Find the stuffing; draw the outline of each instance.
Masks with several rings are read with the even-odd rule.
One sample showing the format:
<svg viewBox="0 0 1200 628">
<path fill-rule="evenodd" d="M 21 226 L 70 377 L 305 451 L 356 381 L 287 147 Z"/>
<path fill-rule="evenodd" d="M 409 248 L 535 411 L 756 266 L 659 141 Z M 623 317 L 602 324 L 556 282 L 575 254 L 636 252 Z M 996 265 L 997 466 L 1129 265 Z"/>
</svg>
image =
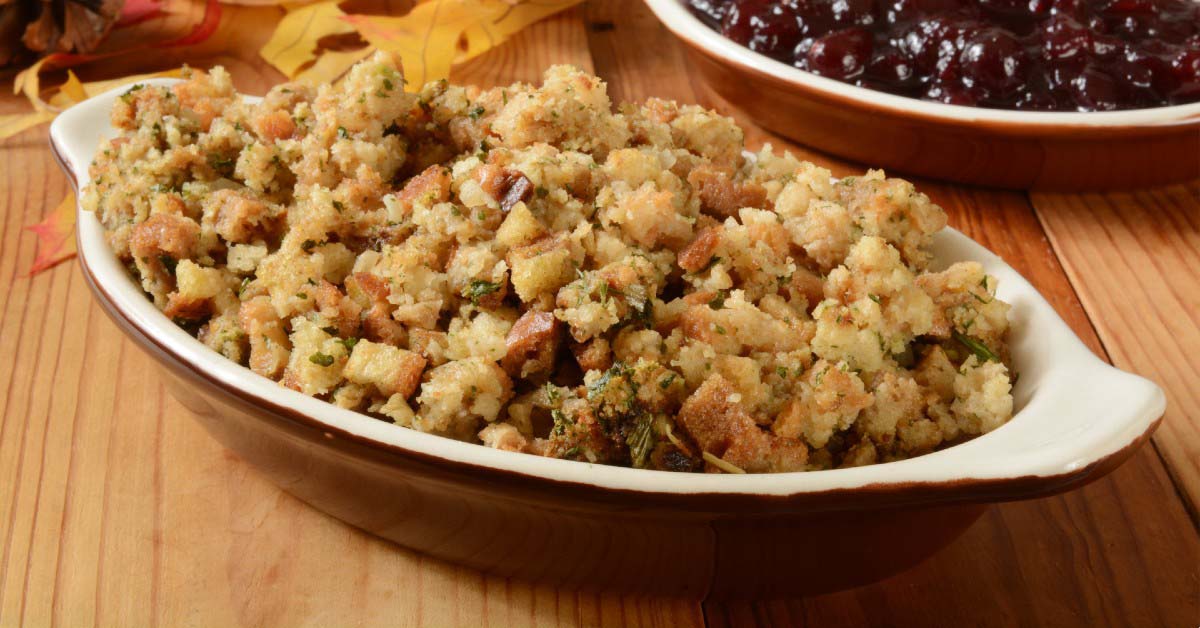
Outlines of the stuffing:
<svg viewBox="0 0 1200 628">
<path fill-rule="evenodd" d="M 383 344 L 376 343 L 366 340 L 358 340 L 353 346 L 352 352 L 343 369 L 343 374 L 346 379 L 354 383 L 365 386 L 370 385 L 381 394 L 388 397 L 399 395 L 404 398 L 410 397 L 419 383 L 427 362 L 425 358 L 413 352 Z"/>
<path fill-rule="evenodd" d="M 437 82 L 407 92 L 398 56 L 381 52 L 357 64 L 334 86 L 277 85 L 255 105 L 242 101 L 224 70 L 194 71 L 173 87 L 135 85 L 116 100 L 111 116 L 117 135 L 99 146 L 80 200 L 103 224 L 110 247 L 160 310 L 214 351 L 293 390 L 398 426 L 528 455 L 678 472 L 744 473 L 807 471 L 881 463 L 923 454 L 996 429 L 1013 416 L 1007 305 L 996 297 L 997 281 L 974 262 L 931 271 L 930 240 L 946 223 L 945 213 L 909 183 L 877 172 L 834 180 L 830 171 L 766 147 L 751 156 L 734 120 L 702 108 L 655 99 L 613 109 L 604 81 L 569 66 L 551 66 L 540 83 L 482 89 Z"/>
</svg>

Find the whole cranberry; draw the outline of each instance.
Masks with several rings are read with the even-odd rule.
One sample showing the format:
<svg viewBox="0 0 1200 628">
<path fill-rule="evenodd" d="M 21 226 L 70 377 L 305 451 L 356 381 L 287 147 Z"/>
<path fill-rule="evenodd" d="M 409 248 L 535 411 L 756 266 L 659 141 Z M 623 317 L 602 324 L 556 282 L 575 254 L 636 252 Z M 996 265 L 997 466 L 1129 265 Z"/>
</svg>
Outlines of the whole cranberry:
<svg viewBox="0 0 1200 628">
<path fill-rule="evenodd" d="M 956 56 L 967 36 L 973 32 L 971 25 L 953 18 L 935 17 L 917 23 L 906 32 L 900 43 L 901 48 L 913 61 L 918 71 L 927 74 L 932 74 Z"/>
<path fill-rule="evenodd" d="M 1063 15 L 1055 15 L 1045 22 L 1041 30 L 1040 36 L 1042 44 L 1042 58 L 1046 63 L 1064 67 L 1073 67 L 1080 70 L 1087 63 L 1092 51 L 1092 34 L 1073 18 Z"/>
<path fill-rule="evenodd" d="M 1096 58 L 1108 60 L 1124 56 L 1129 49 L 1129 45 L 1124 41 L 1114 36 L 1094 32 L 1091 38 L 1092 44 L 1092 53 Z"/>
<path fill-rule="evenodd" d="M 968 106 L 974 106 L 978 104 L 978 100 L 970 93 L 960 86 L 951 84 L 933 83 L 926 91 L 924 95 L 924 99 L 950 104 Z"/>
<path fill-rule="evenodd" d="M 830 13 L 835 24 L 840 27 L 861 26 L 869 26 L 874 23 L 876 9 L 874 0 L 832 0 L 830 7 Z"/>
<path fill-rule="evenodd" d="M 854 27 L 831 33 L 815 40 L 807 53 L 807 69 L 822 76 L 844 80 L 854 78 L 861 75 L 871 57 L 873 42 L 871 34 L 861 27 Z"/>
<path fill-rule="evenodd" d="M 893 47 L 887 46 L 877 50 L 866 67 L 865 74 L 869 82 L 887 89 L 900 91 L 913 87 L 916 82 L 916 78 L 912 62 L 905 54 Z"/>
<path fill-rule="evenodd" d="M 1195 102 L 1200 102 L 1200 35 L 1190 39 L 1187 43 L 1187 48 L 1180 51 L 1171 63 L 1171 68 L 1180 85 L 1168 94 L 1168 101 L 1172 104 L 1183 104 Z"/>
<path fill-rule="evenodd" d="M 998 29 L 990 29 L 976 35 L 966 44 L 958 58 L 963 83 L 983 99 L 998 100 L 1010 99 L 1024 85 L 1030 64 L 1023 46 L 1011 33 Z"/>
<path fill-rule="evenodd" d="M 1042 14 L 1048 12 L 1051 7 L 1049 0 L 978 0 L 981 5 L 988 10 L 996 13 L 1019 14 Z"/>
<path fill-rule="evenodd" d="M 1113 78 L 1093 66 L 1088 66 L 1069 84 L 1075 104 L 1080 111 L 1109 111 L 1118 109 L 1121 105 L 1117 85 Z"/>
<path fill-rule="evenodd" d="M 1167 45 L 1156 42 L 1146 42 L 1149 44 L 1129 52 L 1126 57 L 1117 61 L 1114 66 L 1122 69 L 1113 73 L 1117 77 L 1150 93 L 1146 104 L 1151 105 L 1179 87 L 1180 81 L 1172 67 L 1170 55 L 1174 53 Z"/>
<path fill-rule="evenodd" d="M 1051 11 L 1054 15 L 1067 16 L 1078 19 L 1082 14 L 1084 8 L 1081 0 L 1051 0 Z"/>
<path fill-rule="evenodd" d="M 974 0 L 885 0 L 881 11 L 885 22 L 892 25 L 911 23 L 924 16 L 945 15 L 962 12 L 970 4 L 974 5 Z"/>
<path fill-rule="evenodd" d="M 1099 12 L 1102 16 L 1113 18 L 1121 18 L 1132 15 L 1152 15 L 1156 13 L 1156 8 L 1154 0 L 1109 0 L 1108 2 L 1100 3 Z"/>
<path fill-rule="evenodd" d="M 728 0 L 689 0 L 688 4 L 692 11 L 696 15 L 711 28 L 719 28 L 729 7 L 732 3 Z"/>
<path fill-rule="evenodd" d="M 769 0 L 737 0 L 727 9 L 722 26 L 723 34 L 755 51 L 779 60 L 790 60 L 792 52 L 801 38 L 800 25 L 795 13 L 785 5 Z"/>
</svg>

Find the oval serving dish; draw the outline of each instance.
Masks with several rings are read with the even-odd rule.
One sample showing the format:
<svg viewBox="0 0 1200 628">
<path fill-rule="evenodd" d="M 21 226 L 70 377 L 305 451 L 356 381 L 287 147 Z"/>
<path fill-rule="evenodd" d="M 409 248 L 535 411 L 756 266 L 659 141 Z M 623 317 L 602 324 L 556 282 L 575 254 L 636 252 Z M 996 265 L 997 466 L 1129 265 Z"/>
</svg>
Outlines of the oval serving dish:
<svg viewBox="0 0 1200 628">
<path fill-rule="evenodd" d="M 933 251 L 938 264 L 975 259 L 1000 281 L 999 296 L 1012 304 L 1011 349 L 1020 378 L 1014 392 L 1018 412 L 1007 425 L 974 440 L 914 459 L 857 468 L 771 475 L 684 474 L 595 465 L 502 451 L 410 430 L 343 409 L 283 387 L 211 351 L 157 310 L 111 252 L 95 215 L 78 210 L 79 265 L 99 303 L 123 331 L 161 364 L 170 390 L 219 441 L 256 466 L 286 491 L 345 522 L 432 556 L 498 574 L 569 585 L 724 595 L 767 595 L 836 590 L 878 580 L 917 564 L 960 535 L 992 502 L 1033 497 L 1072 489 L 1106 474 L 1130 456 L 1154 431 L 1166 406 L 1162 391 L 1146 379 L 1114 369 L 1091 354 L 1034 288 L 997 257 L 951 228 L 936 236 Z M 107 116 L 119 90 L 90 99 L 61 114 L 51 126 L 51 147 L 78 189 L 88 185 L 88 165 L 101 138 L 113 135 Z M 904 543 L 896 543 L 896 529 L 907 530 Z M 796 569 L 816 561 L 821 570 Z"/>
<path fill-rule="evenodd" d="M 747 49 L 706 26 L 679 0 L 645 0 L 658 19 L 684 43 L 691 61 L 715 92 L 742 109 L 764 127 L 813 148 L 889 171 L 973 184 L 1020 189 L 1073 190 L 1121 189 L 1186 181 L 1200 177 L 1200 103 L 1138 110 L 1084 113 L 1011 111 L 944 104 L 884 93 L 812 74 Z"/>
</svg>

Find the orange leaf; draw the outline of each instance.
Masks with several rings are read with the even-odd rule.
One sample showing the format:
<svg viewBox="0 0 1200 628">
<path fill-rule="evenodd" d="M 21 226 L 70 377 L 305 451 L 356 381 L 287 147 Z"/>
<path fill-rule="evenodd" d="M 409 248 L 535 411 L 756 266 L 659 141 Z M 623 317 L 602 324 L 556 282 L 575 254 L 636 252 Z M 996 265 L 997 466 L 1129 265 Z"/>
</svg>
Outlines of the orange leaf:
<svg viewBox="0 0 1200 628">
<path fill-rule="evenodd" d="M 52 267 L 76 255 L 76 245 L 73 237 L 76 219 L 75 194 L 68 194 L 66 198 L 49 214 L 39 223 L 25 228 L 36 233 L 38 244 L 35 260 L 29 271 L 28 276 L 34 275 Z"/>
</svg>

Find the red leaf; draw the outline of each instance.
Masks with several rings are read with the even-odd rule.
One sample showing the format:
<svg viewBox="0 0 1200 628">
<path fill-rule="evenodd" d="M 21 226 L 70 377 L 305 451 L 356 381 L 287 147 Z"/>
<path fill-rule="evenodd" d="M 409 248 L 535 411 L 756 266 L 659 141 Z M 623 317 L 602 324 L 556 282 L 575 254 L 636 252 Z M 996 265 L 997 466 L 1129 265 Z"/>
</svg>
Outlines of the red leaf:
<svg viewBox="0 0 1200 628">
<path fill-rule="evenodd" d="M 204 15 L 202 19 L 191 32 L 184 36 L 176 39 L 152 44 L 158 48 L 165 48 L 194 45 L 204 42 L 215 32 L 219 25 L 221 16 L 221 7 L 218 0 L 207 0 Z"/>
<path fill-rule="evenodd" d="M 74 236 L 76 217 L 75 194 L 69 194 L 62 202 L 39 223 L 25 228 L 36 233 L 38 243 L 36 256 L 27 276 L 31 276 L 50 268 L 76 255 L 76 248 Z"/>
<path fill-rule="evenodd" d="M 126 0 L 122 8 L 122 10 L 115 27 L 123 27 L 130 26 L 167 14 L 162 10 L 162 6 L 157 0 Z"/>
</svg>

